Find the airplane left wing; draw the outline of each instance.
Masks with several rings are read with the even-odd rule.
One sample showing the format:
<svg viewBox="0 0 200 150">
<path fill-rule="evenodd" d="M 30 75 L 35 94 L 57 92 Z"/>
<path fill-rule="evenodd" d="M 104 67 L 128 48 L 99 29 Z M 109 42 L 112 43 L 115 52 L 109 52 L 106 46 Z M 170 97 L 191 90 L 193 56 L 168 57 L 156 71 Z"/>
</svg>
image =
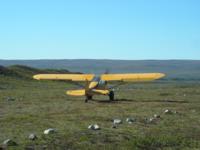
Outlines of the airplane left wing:
<svg viewBox="0 0 200 150">
<path fill-rule="evenodd" d="M 33 78 L 37 80 L 61 80 L 76 81 L 90 81 L 94 78 L 94 74 L 36 74 L 38 75 L 34 75 Z"/>
<path fill-rule="evenodd" d="M 135 73 L 137 74 L 131 73 L 133 74 L 105 74 L 101 75 L 101 80 L 108 81 L 117 81 L 132 82 L 136 82 L 151 81 L 161 78 L 165 76 L 165 74 L 161 73 Z"/>
</svg>

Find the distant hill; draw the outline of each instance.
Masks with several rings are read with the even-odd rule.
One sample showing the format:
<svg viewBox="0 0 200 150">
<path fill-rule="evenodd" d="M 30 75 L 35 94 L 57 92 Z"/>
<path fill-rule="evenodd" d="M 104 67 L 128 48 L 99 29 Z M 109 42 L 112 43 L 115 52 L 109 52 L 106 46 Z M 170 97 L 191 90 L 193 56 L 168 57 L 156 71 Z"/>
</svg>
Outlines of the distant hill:
<svg viewBox="0 0 200 150">
<path fill-rule="evenodd" d="M 26 66 L 20 65 L 11 65 L 13 66 L 3 67 L 5 66 L 0 66 L 0 75 L 8 76 L 13 77 L 21 78 L 32 79 L 32 77 L 34 74 L 45 73 L 71 73 L 67 70 L 61 69 L 58 70 L 54 69 L 38 69 Z"/>
<path fill-rule="evenodd" d="M 67 69 L 73 72 L 95 73 L 97 74 L 104 73 L 106 69 L 107 70 L 108 70 L 112 73 L 116 73 L 123 72 L 121 73 L 136 72 L 162 72 L 167 74 L 167 78 L 169 79 L 180 80 L 190 79 L 191 80 L 199 80 L 200 78 L 200 60 L 96 60 L 80 59 L 70 60 L 66 59 L 68 60 L 0 60 L 0 65 L 5 66 L 16 65 L 24 65 L 37 68 L 44 69 L 50 68 L 51 69 Z"/>
</svg>

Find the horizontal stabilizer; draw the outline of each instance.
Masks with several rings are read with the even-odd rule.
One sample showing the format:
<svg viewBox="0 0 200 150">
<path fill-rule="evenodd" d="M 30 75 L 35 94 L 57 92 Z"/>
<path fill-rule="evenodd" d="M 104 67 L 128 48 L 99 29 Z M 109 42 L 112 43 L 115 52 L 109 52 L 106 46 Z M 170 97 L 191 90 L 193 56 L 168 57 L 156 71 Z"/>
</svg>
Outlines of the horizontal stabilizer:
<svg viewBox="0 0 200 150">
<path fill-rule="evenodd" d="M 104 90 L 94 89 L 91 91 L 97 94 L 104 95 L 108 95 L 109 94 L 109 90 Z"/>
<path fill-rule="evenodd" d="M 69 90 L 65 93 L 68 95 L 75 96 L 85 96 L 85 90 L 84 89 L 82 90 Z"/>
</svg>

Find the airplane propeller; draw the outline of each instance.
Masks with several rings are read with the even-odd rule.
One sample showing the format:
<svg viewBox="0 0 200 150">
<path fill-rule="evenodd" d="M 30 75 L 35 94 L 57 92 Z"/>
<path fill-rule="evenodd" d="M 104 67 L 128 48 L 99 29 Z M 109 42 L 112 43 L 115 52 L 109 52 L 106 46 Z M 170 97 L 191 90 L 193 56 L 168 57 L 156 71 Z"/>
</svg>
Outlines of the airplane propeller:
<svg viewBox="0 0 200 150">
<path fill-rule="evenodd" d="M 109 74 L 110 73 L 110 69 L 109 68 L 105 69 L 104 75 L 105 74 Z"/>
</svg>

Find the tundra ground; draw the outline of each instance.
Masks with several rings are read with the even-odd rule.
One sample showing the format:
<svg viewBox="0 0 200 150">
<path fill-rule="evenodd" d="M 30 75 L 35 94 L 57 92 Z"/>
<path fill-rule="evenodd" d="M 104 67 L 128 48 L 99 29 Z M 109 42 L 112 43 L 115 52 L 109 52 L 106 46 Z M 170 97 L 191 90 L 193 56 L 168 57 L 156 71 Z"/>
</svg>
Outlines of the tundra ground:
<svg viewBox="0 0 200 150">
<path fill-rule="evenodd" d="M 66 82 L 44 81 L 36 81 L 28 79 L 20 79 L 4 76 L 0 76 L 0 141 L 2 142 L 7 139 L 11 139 L 17 142 L 18 146 L 8 147 L 8 149 L 72 149 L 70 150 L 79 149 L 145 149 L 200 149 L 200 83 L 191 81 L 181 81 L 177 82 L 167 81 L 162 81 L 153 83 L 139 84 L 131 84 L 120 86 L 120 88 L 115 90 L 116 101 L 109 102 L 108 97 L 100 96 L 94 97 L 94 100 L 85 103 L 83 97 L 71 97 L 64 94 L 67 89 L 77 88 Z M 122 119 L 123 123 L 117 126 L 117 128 L 112 128 L 112 119 L 117 118 Z M 43 135 L 43 131 L 49 128 L 53 128 L 57 129 L 57 133 L 50 135 Z M 101 129 L 97 131 L 89 130 L 88 127 L 91 124 L 98 124 Z M 38 137 L 36 141 L 31 141 L 27 138 L 30 133 L 35 133 Z M 152 122 L 147 121 L 156 114 L 162 117 Z M 127 117 L 136 119 L 136 122 L 129 124 L 125 121 Z M 171 114 L 163 114 L 166 108 L 174 112 Z"/>
</svg>

